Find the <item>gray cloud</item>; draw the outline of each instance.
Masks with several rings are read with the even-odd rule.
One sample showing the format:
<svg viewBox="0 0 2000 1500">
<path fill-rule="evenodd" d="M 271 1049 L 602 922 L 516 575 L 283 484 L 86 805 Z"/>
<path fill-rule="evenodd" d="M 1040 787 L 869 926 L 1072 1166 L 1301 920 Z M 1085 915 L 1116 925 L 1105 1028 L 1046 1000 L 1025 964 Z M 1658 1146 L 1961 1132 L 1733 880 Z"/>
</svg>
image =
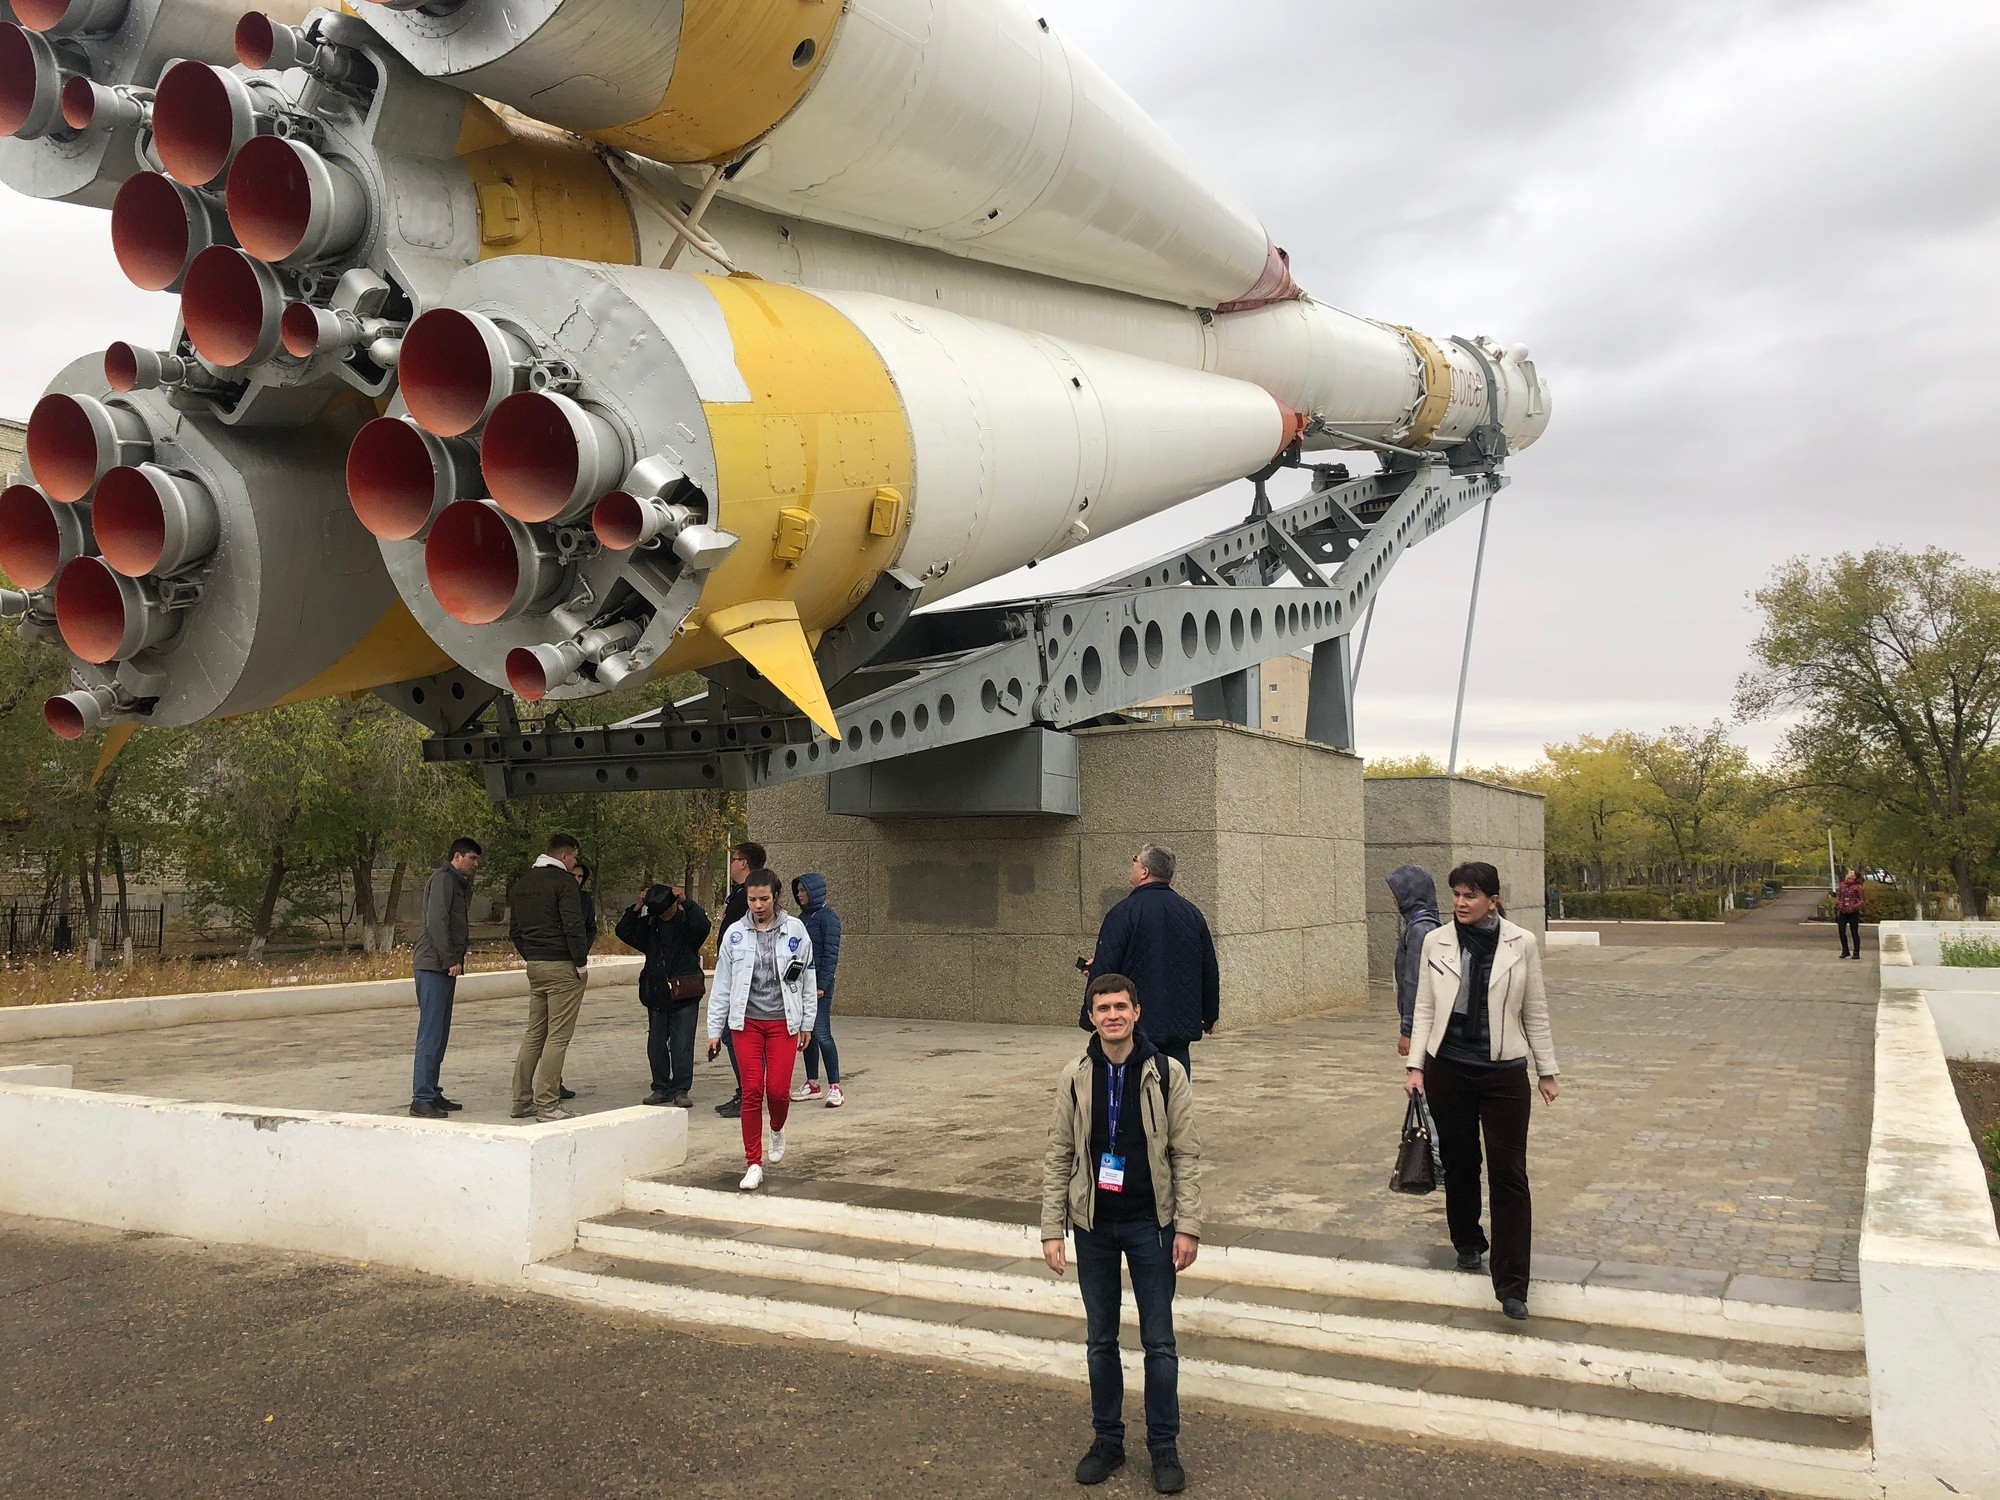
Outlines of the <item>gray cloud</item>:
<svg viewBox="0 0 2000 1500">
<path fill-rule="evenodd" d="M 1528 343 L 1555 390 L 1555 422 L 1495 506 L 1464 753 L 1471 761 L 1530 760 L 1544 740 L 1617 727 L 1647 728 L 1724 713 L 1755 627 L 1745 599 L 1782 557 L 1891 543 L 1949 545 L 1988 567 L 2000 561 L 1985 442 L 2000 395 L 1995 269 L 2000 252 L 2000 9 L 1983 0 L 1661 0 L 1645 6 L 1437 0 L 1422 6 L 1291 0 L 1047 0 L 1043 11 L 1262 215 L 1315 295 L 1368 316 Z M 165 336 L 172 302 L 127 287 L 110 257 L 100 212 L 0 200 L 0 273 L 15 293 L 0 409 L 18 414 L 67 358 L 116 338 Z M 1363 748 L 1374 755 L 1445 751 L 1476 524 L 1466 521 L 1408 556 L 1380 603 L 1360 697 Z M 1067 586 L 1236 518 L 1248 495 L 1239 485 L 1035 571 L 1036 591 Z"/>
</svg>

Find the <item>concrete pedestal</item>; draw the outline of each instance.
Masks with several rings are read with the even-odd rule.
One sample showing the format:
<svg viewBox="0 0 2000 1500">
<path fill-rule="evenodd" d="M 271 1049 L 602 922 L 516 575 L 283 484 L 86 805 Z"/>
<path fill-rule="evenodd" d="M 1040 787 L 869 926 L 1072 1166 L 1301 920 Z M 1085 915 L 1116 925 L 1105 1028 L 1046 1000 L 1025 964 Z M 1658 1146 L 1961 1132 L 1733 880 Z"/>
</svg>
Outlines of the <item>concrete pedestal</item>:
<svg viewBox="0 0 2000 1500">
<path fill-rule="evenodd" d="M 1543 800 L 1540 795 L 1460 777 L 1369 778 L 1364 785 L 1369 976 L 1374 980 L 1392 980 L 1394 956 L 1402 929 L 1400 915 L 1384 881 L 1389 872 L 1404 864 L 1416 864 L 1430 871 L 1437 883 L 1442 915 L 1449 920 L 1451 895 L 1444 885 L 1449 871 L 1459 862 L 1482 859 L 1498 868 L 1508 918 L 1542 937 L 1546 933 L 1544 859 Z"/>
<path fill-rule="evenodd" d="M 1217 938 L 1225 1024 L 1242 1024 L 1361 1004 L 1366 998 L 1361 766 L 1357 757 L 1322 746 L 1213 722 L 1092 729 L 1078 735 L 1081 815 L 966 818 L 858 817 L 828 813 L 825 779 L 796 781 L 750 797 L 748 827 L 785 880 L 810 869 L 825 874 L 844 929 L 837 1002 L 838 1013 L 1073 1026 L 1082 992 L 1074 958 L 1091 953 L 1102 914 L 1126 893 L 1130 859 L 1148 839 L 1171 847 L 1180 859 L 1176 888 L 1203 909 Z"/>
</svg>

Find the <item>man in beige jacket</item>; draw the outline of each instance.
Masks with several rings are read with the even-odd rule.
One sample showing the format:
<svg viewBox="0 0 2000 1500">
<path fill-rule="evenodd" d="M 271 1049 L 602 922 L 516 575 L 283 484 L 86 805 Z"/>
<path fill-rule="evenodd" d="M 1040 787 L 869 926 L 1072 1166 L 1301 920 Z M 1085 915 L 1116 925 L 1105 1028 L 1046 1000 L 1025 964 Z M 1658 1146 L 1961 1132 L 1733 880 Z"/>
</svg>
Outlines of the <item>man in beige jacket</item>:
<svg viewBox="0 0 2000 1500">
<path fill-rule="evenodd" d="M 1187 1482 L 1178 1454 L 1178 1361 L 1171 1314 L 1176 1278 L 1197 1260 L 1200 1231 L 1200 1151 L 1189 1078 L 1182 1066 L 1156 1049 L 1138 1030 L 1140 1008 L 1132 979 L 1106 972 L 1092 980 L 1085 998 L 1094 1033 L 1085 1054 L 1065 1069 L 1057 1087 L 1045 1155 L 1041 1227 L 1045 1261 L 1057 1276 L 1067 1267 L 1066 1234 L 1074 1231 L 1078 1280 L 1086 1312 L 1088 1361 L 1095 1439 L 1075 1471 L 1079 1484 L 1106 1481 L 1125 1462 L 1120 1355 L 1121 1260 L 1130 1270 L 1144 1356 L 1147 1439 L 1157 1493 L 1177 1493 Z"/>
</svg>

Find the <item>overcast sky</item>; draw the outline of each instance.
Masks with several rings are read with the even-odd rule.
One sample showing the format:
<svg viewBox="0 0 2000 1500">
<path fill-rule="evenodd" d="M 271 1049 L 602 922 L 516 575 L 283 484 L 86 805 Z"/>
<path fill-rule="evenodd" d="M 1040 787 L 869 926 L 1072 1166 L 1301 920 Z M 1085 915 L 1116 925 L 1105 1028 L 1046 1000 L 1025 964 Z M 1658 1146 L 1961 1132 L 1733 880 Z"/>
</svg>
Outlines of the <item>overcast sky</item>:
<svg viewBox="0 0 2000 1500">
<path fill-rule="evenodd" d="M 1755 625 L 1745 596 L 1785 557 L 1888 544 L 1949 546 L 1984 566 L 2000 566 L 1993 419 L 2000 393 L 2000 5 L 1986 0 L 1656 0 L 1648 5 L 1440 0 L 1421 5 L 1302 0 L 1046 0 L 1046 14 L 1261 214 L 1312 294 L 1369 317 L 1528 344 L 1553 391 L 1554 421 L 1494 508 L 1462 759 L 1531 762 L 1546 740 L 1724 716 Z M 0 197 L 0 282 L 9 288 L 10 357 L 0 368 L 0 411 L 20 416 L 66 359 L 119 338 L 163 339 L 172 304 L 129 288 L 110 257 L 105 214 Z M 1360 688 L 1361 749 L 1374 756 L 1446 752 L 1477 517 L 1410 552 L 1383 592 Z M 1037 571 L 1036 588 L 1059 587 L 1238 519 L 1248 488 L 1239 486 Z M 1776 737 L 1767 725 L 1745 731 L 1760 751 Z"/>
</svg>

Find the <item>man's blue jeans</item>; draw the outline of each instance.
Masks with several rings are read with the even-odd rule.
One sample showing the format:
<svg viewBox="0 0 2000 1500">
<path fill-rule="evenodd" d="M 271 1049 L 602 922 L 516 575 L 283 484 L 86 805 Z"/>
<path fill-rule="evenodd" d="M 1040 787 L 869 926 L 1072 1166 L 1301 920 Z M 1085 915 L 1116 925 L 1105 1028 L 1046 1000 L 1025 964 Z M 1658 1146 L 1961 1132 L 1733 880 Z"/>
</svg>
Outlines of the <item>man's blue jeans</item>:
<svg viewBox="0 0 2000 1500">
<path fill-rule="evenodd" d="M 824 1056 L 828 1086 L 838 1086 L 840 1082 L 840 1069 L 838 1053 L 831 1030 L 830 1015 L 832 995 L 828 994 L 819 1000 L 811 1035 L 804 1047 L 805 1074 L 808 1080 L 817 1080 L 820 1060 Z"/>
<path fill-rule="evenodd" d="M 456 978 L 439 971 L 416 970 L 415 977 L 419 1014 L 413 1073 L 412 1103 L 434 1102 L 443 1097 L 439 1081 L 441 1066 L 448 1042 L 455 994 Z"/>
<path fill-rule="evenodd" d="M 1140 1221 L 1102 1221 L 1095 1230 L 1075 1229 L 1076 1269 L 1087 1320 L 1087 1356 L 1095 1434 L 1122 1446 L 1126 1435 L 1122 1415 L 1123 1373 L 1120 1361 L 1121 1255 L 1129 1270 L 1138 1314 L 1144 1361 L 1147 1444 L 1151 1451 L 1176 1446 L 1180 1427 L 1178 1404 L 1178 1358 L 1171 1316 L 1176 1277 L 1170 1254 L 1175 1230 L 1148 1219 Z"/>
</svg>

